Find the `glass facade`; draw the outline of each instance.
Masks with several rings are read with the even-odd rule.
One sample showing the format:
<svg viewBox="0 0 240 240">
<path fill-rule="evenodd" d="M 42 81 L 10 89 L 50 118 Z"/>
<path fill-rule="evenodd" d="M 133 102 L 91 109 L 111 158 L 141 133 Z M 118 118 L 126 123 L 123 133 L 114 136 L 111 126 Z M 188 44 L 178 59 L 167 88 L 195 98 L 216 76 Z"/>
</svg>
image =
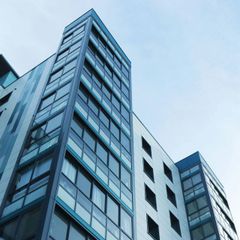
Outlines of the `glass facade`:
<svg viewBox="0 0 240 240">
<path fill-rule="evenodd" d="M 19 239 L 106 239 L 113 239 L 129 240 L 134 238 L 133 222 L 134 222 L 132 171 L 133 167 L 132 152 L 132 124 L 130 62 L 93 10 L 87 13 L 65 28 L 61 43 L 56 54 L 54 62 L 27 136 L 15 168 L 11 186 L 6 193 L 5 200 L 2 206 L 0 232 L 1 236 L 7 239 L 14 239 L 14 235 Z M 33 229 L 27 233 L 23 233 L 24 226 L 20 229 L 19 225 L 24 224 L 32 218 L 36 218 Z"/>
<path fill-rule="evenodd" d="M 227 239 L 236 240 L 238 239 L 231 215 L 222 185 L 221 184 L 205 161 L 200 154 L 197 152 L 193 154 L 177 163 L 178 168 L 179 168 L 185 202 L 187 216 L 192 239 L 195 240 L 220 240 Z"/>
</svg>

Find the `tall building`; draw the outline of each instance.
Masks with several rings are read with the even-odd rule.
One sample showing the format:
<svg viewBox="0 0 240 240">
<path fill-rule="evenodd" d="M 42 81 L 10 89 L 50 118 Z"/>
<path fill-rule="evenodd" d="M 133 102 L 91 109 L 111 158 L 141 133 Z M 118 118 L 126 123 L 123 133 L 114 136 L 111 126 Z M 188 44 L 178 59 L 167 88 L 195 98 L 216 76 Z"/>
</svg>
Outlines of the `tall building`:
<svg viewBox="0 0 240 240">
<path fill-rule="evenodd" d="M 132 111 L 131 62 L 94 11 L 90 10 L 72 23 L 65 27 L 61 41 L 56 53 L 25 74 L 20 78 L 4 57 L 0 55 L 0 230 L 0 238 L 7 240 L 47 239 L 64 240 L 86 239 L 113 240 L 140 240 L 144 239 L 167 240 L 191 240 L 237 239 L 236 232 L 228 206 L 220 199 L 226 200 L 224 192 L 211 170 L 204 170 L 205 162 L 201 158 L 192 160 L 191 156 L 175 164 L 147 129 Z M 201 174 L 204 191 L 187 198 L 187 192 L 195 190 L 195 183 L 189 188 L 184 187 L 194 173 Z M 189 202 L 195 207 L 195 201 L 203 203 L 201 196 L 205 197 L 205 206 L 190 211 Z M 190 170 L 196 165 L 200 167 L 194 172 Z"/>
</svg>

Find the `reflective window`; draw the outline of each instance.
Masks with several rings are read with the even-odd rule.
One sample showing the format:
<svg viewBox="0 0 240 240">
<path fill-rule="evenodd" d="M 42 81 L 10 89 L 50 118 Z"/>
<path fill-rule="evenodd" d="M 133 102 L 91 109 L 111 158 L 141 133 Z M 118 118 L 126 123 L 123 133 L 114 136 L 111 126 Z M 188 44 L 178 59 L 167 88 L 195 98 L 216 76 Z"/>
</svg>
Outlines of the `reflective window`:
<svg viewBox="0 0 240 240">
<path fill-rule="evenodd" d="M 49 105 L 53 103 L 55 95 L 56 94 L 53 94 L 47 97 L 48 98 L 43 99 L 41 105 L 40 110 L 43 109 Z"/>
<path fill-rule="evenodd" d="M 46 160 L 39 161 L 36 166 L 34 170 L 33 177 L 34 178 L 35 178 L 41 175 L 50 170 L 51 163 L 51 159 L 44 159 Z"/>
<path fill-rule="evenodd" d="M 103 113 L 102 109 L 100 112 L 100 116 L 99 116 L 101 121 L 102 121 L 107 128 L 109 128 L 109 119 L 105 113 Z"/>
<path fill-rule="evenodd" d="M 48 133 L 57 128 L 61 125 L 63 114 L 62 112 L 61 114 L 60 114 L 49 120 L 47 125 L 46 132 L 47 133 Z"/>
<path fill-rule="evenodd" d="M 129 172 L 122 166 L 121 169 L 121 180 L 130 190 L 131 188 L 131 176 Z"/>
<path fill-rule="evenodd" d="M 77 228 L 71 225 L 70 224 L 69 235 L 68 239 L 71 240 L 85 240 L 86 238 L 84 234 L 80 232 Z"/>
<path fill-rule="evenodd" d="M 67 221 L 60 216 L 59 214 L 55 213 L 53 216 L 52 222 L 51 224 L 50 233 L 53 238 L 57 240 L 66 240 L 67 235 L 67 231 L 68 225 Z"/>
<path fill-rule="evenodd" d="M 93 187 L 93 192 L 92 199 L 95 204 L 104 212 L 105 210 L 105 197 L 106 197 L 104 193 L 95 185 Z"/>
<path fill-rule="evenodd" d="M 63 164 L 62 171 L 66 177 L 67 176 L 74 184 L 75 182 L 77 171 L 76 167 L 67 159 L 65 157 Z"/>
<path fill-rule="evenodd" d="M 107 214 L 110 219 L 115 223 L 118 225 L 119 223 L 119 208 L 118 204 L 109 197 L 108 196 L 107 203 Z"/>
<path fill-rule="evenodd" d="M 96 142 L 93 136 L 91 135 L 90 134 L 88 131 L 84 131 L 84 138 L 83 138 L 87 145 L 94 151 L 95 150 L 95 146 Z"/>
<path fill-rule="evenodd" d="M 83 173 L 79 171 L 78 174 L 77 185 L 82 192 L 87 196 L 90 198 L 91 190 L 91 182 Z"/>
<path fill-rule="evenodd" d="M 118 177 L 119 177 L 119 164 L 118 160 L 114 157 L 113 158 L 112 154 L 109 154 L 109 167 L 114 174 Z"/>
<path fill-rule="evenodd" d="M 28 183 L 29 183 L 32 173 L 33 170 L 33 166 L 29 166 L 31 167 L 28 167 L 22 171 L 18 174 L 18 178 L 17 180 L 16 187 L 17 189 L 27 184 Z"/>
<path fill-rule="evenodd" d="M 108 153 L 106 149 L 104 148 L 106 147 L 101 146 L 103 145 L 98 142 L 97 145 L 96 153 L 99 158 L 107 165 L 108 157 Z"/>
<path fill-rule="evenodd" d="M 120 136 L 119 138 L 120 132 L 120 131 L 118 127 L 111 121 L 110 128 L 110 130 L 115 137 L 119 140 Z"/>
<path fill-rule="evenodd" d="M 121 209 L 121 227 L 124 231 L 126 233 L 130 236 L 132 236 L 132 219 L 127 213 L 125 210 Z"/>
</svg>

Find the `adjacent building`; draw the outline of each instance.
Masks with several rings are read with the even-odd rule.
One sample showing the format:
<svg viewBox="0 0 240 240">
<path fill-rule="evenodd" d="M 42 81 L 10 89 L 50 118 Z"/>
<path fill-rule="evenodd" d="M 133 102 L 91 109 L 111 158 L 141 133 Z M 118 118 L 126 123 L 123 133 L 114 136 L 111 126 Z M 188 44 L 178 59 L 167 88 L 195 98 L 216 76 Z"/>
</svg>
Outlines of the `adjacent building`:
<svg viewBox="0 0 240 240">
<path fill-rule="evenodd" d="M 222 186 L 207 165 L 201 156 L 197 153 L 175 164 L 134 113 L 132 107 L 131 62 L 97 15 L 94 10 L 90 10 L 65 28 L 56 53 L 25 74 L 20 78 L 4 57 L 0 55 L 0 230 L 0 238 L 7 240 L 48 239 L 57 240 L 94 239 L 105 240 L 152 240 L 170 240 L 237 239 L 236 231 Z"/>
</svg>

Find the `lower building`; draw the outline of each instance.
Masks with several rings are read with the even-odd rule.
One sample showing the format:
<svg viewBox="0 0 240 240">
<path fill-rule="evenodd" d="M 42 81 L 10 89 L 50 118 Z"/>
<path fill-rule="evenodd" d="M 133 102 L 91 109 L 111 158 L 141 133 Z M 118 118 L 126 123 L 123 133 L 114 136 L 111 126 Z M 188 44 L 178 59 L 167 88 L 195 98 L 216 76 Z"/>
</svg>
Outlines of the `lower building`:
<svg viewBox="0 0 240 240">
<path fill-rule="evenodd" d="M 227 201 L 223 186 L 199 152 L 197 152 L 180 161 L 176 164 L 179 169 L 182 185 L 184 198 L 188 219 L 191 236 L 194 240 L 208 239 L 227 240 L 238 240 L 236 229 L 231 214 L 228 202 Z"/>
</svg>

